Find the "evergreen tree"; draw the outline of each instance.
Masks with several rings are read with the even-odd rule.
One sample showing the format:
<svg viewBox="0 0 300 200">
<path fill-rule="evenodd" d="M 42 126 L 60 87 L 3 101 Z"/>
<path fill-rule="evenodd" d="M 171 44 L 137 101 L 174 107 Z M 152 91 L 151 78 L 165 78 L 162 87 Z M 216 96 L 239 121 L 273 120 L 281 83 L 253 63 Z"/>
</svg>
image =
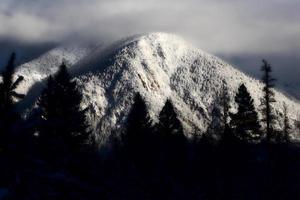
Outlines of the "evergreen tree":
<svg viewBox="0 0 300 200">
<path fill-rule="evenodd" d="M 221 103 L 222 112 L 221 115 L 222 115 L 221 119 L 223 128 L 222 133 L 222 142 L 228 144 L 229 144 L 232 142 L 233 138 L 232 131 L 229 123 L 230 119 L 230 107 L 231 109 L 230 101 L 231 99 L 228 91 L 228 87 L 226 82 L 224 79 L 223 82 L 221 94 L 221 99 L 220 97 Z"/>
<path fill-rule="evenodd" d="M 162 160 L 166 161 L 167 170 L 170 170 L 175 173 L 182 169 L 183 165 L 185 161 L 187 150 L 187 141 L 185 136 L 183 132 L 183 128 L 181 123 L 178 118 L 174 108 L 170 100 L 167 100 L 162 110 L 159 115 L 159 120 L 158 129 L 159 137 L 161 137 L 161 146 Z"/>
<path fill-rule="evenodd" d="M 298 134 L 300 134 L 300 114 L 298 114 L 297 117 L 297 119 L 294 123 L 294 124 L 296 128 L 297 130 L 298 128 Z"/>
<path fill-rule="evenodd" d="M 227 83 L 223 80 L 222 90 L 221 92 L 221 96 L 220 101 L 221 99 L 222 113 L 222 124 L 224 128 L 228 126 L 229 116 L 230 116 L 229 111 L 231 107 L 230 104 L 230 98 L 228 90 Z"/>
<path fill-rule="evenodd" d="M 147 156 L 144 154 L 148 154 L 151 148 L 150 146 L 154 144 L 151 142 L 153 138 L 152 131 L 153 133 L 152 127 L 152 123 L 148 112 L 147 107 L 143 99 L 139 93 L 137 93 L 134 98 L 134 102 L 129 113 L 127 121 L 126 132 L 122 135 L 124 144 L 129 157 L 136 160 L 142 161 L 143 159 L 147 159 Z"/>
<path fill-rule="evenodd" d="M 89 133 L 85 115 L 86 110 L 82 110 L 80 105 L 82 100 L 82 94 L 79 90 L 76 81 L 73 81 L 69 73 L 65 64 L 63 63 L 59 68 L 58 72 L 53 78 L 50 76 L 47 82 L 47 86 L 42 93 L 38 101 L 38 105 L 41 112 L 41 124 L 38 128 L 42 145 L 47 145 L 47 148 L 55 151 L 68 150 L 80 150 L 87 144 L 91 134 Z"/>
<path fill-rule="evenodd" d="M 284 103 L 283 112 L 283 129 L 282 134 L 283 132 L 283 142 L 287 143 L 288 142 L 289 142 L 290 137 L 290 133 L 292 128 L 291 128 L 288 116 L 288 109 L 286 103 Z"/>
<path fill-rule="evenodd" d="M 16 184 L 16 180 L 15 175 L 23 165 L 23 163 L 19 161 L 21 160 L 20 153 L 26 150 L 20 147 L 21 141 L 23 142 L 22 138 L 20 137 L 23 132 L 21 128 L 21 118 L 15 109 L 15 100 L 22 99 L 24 95 L 17 93 L 15 90 L 24 78 L 21 76 L 14 80 L 15 64 L 15 54 L 13 53 L 10 58 L 6 66 L 0 75 L 2 79 L 0 85 L 0 157 L 1 161 L 0 172 L 0 186 L 6 185 L 7 186 Z"/>
<path fill-rule="evenodd" d="M 231 114 L 231 126 L 234 130 L 236 136 L 243 141 L 256 141 L 260 139 L 261 138 L 260 129 L 260 125 L 258 120 L 258 116 L 253 103 L 253 100 L 250 95 L 245 85 L 243 83 L 239 88 L 237 93 L 235 97 L 235 101 L 238 105 L 238 109 L 237 113 L 233 114 Z"/>
<path fill-rule="evenodd" d="M 230 104 L 230 97 L 228 91 L 227 84 L 225 80 L 221 81 L 223 83 L 219 94 L 213 104 L 213 108 L 211 112 L 211 123 L 208 128 L 207 132 L 208 133 L 204 135 L 203 140 L 204 138 L 214 141 L 212 140 L 220 139 L 222 138 L 226 128 L 228 128 Z"/>
<path fill-rule="evenodd" d="M 0 138 L 2 145 L 6 143 L 8 138 L 12 136 L 11 133 L 16 132 L 16 128 L 15 124 L 20 118 L 19 114 L 15 111 L 15 104 L 14 99 L 21 99 L 25 96 L 22 94 L 17 93 L 15 90 L 24 78 L 20 75 L 14 82 L 15 60 L 15 53 L 12 53 L 12 54 L 4 70 L 1 74 L 2 78 L 2 82 L 0 84 L 0 129 L 1 133 Z"/>
<path fill-rule="evenodd" d="M 225 127 L 224 126 L 223 122 L 224 118 L 222 110 L 220 106 L 220 102 L 218 101 L 216 101 L 211 112 L 211 122 L 207 129 L 207 131 L 206 133 L 202 135 L 201 142 L 203 143 L 207 143 L 208 145 L 212 145 L 217 143 L 218 142 L 219 142 L 223 135 Z"/>
<path fill-rule="evenodd" d="M 172 135 L 178 135 L 182 136 L 183 134 L 183 128 L 178 118 L 174 108 L 170 100 L 167 100 L 162 110 L 159 115 L 159 127 L 162 133 Z"/>
<path fill-rule="evenodd" d="M 261 101 L 263 117 L 263 122 L 265 122 L 266 126 L 266 131 L 267 141 L 270 141 L 271 139 L 271 135 L 273 130 L 272 126 L 274 121 L 274 116 L 272 110 L 272 103 L 276 102 L 275 101 L 273 89 L 274 87 L 274 83 L 275 79 L 273 79 L 271 75 L 272 69 L 271 65 L 265 60 L 263 60 L 263 65 L 261 69 L 262 72 L 264 73 L 262 79 L 264 85 L 263 89 L 264 95 L 263 99 Z"/>
</svg>

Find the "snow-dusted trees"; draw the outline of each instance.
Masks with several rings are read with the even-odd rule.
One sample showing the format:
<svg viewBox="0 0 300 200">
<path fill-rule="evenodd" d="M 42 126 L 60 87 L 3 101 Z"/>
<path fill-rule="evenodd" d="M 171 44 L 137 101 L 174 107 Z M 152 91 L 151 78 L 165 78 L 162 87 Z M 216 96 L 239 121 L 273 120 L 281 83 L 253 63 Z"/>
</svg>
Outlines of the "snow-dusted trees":
<svg viewBox="0 0 300 200">
<path fill-rule="evenodd" d="M 229 117 L 229 111 L 231 107 L 230 104 L 230 95 L 229 95 L 227 83 L 223 80 L 223 83 L 221 93 L 220 99 L 222 110 L 222 124 L 225 129 L 228 125 Z"/>
<path fill-rule="evenodd" d="M 228 131 L 229 127 L 229 123 L 230 115 L 229 111 L 230 109 L 230 98 L 228 90 L 227 84 L 224 79 L 223 82 L 220 92 L 214 102 L 211 114 L 211 123 L 209 127 L 208 126 L 207 136 L 205 133 L 204 137 L 208 137 L 207 140 L 210 137 L 213 137 L 209 139 L 215 140 L 216 139 L 221 139 L 224 135 L 225 132 Z"/>
<path fill-rule="evenodd" d="M 255 109 L 253 102 L 253 100 L 244 84 L 242 84 L 239 88 L 237 93 L 235 97 L 235 101 L 238 105 L 238 109 L 237 113 L 231 115 L 231 127 L 232 127 L 237 138 L 238 138 L 244 141 L 257 141 L 262 138 L 261 137 L 260 126 L 258 119 L 258 115 Z"/>
<path fill-rule="evenodd" d="M 12 53 L 10 58 L 3 72 L 1 73 L 2 81 L 0 84 L 0 129 L 1 133 L 0 138 L 0 143 L 4 145 L 7 141 L 8 137 L 11 137 L 11 133 L 15 131 L 16 127 L 14 127 L 16 122 L 20 119 L 20 118 L 19 114 L 15 111 L 15 104 L 14 99 L 21 99 L 25 96 L 22 94 L 17 93 L 15 90 L 24 78 L 20 75 L 14 82 L 15 60 L 15 53 Z"/>
<path fill-rule="evenodd" d="M 298 131 L 299 136 L 300 134 L 300 114 L 298 114 L 297 119 L 294 123 L 294 124 Z"/>
<path fill-rule="evenodd" d="M 272 69 L 271 65 L 265 60 L 263 60 L 263 67 L 262 65 L 261 70 L 263 73 L 262 82 L 263 80 L 264 85 L 263 89 L 264 95 L 263 99 L 261 101 L 263 118 L 263 122 L 265 122 L 266 128 L 266 133 L 267 141 L 270 141 L 271 139 L 271 135 L 273 130 L 272 126 L 274 121 L 274 115 L 272 111 L 272 103 L 276 102 L 275 101 L 273 89 L 274 87 L 274 83 L 275 79 L 273 79 L 271 75 Z"/>
<path fill-rule="evenodd" d="M 218 140 L 223 136 L 224 130 L 225 129 L 222 119 L 223 121 L 223 114 L 218 101 L 213 105 L 213 107 L 211 113 L 211 121 L 210 125 L 209 125 L 206 133 L 202 135 L 202 141 L 205 141 L 209 143 L 214 143 Z"/>
<path fill-rule="evenodd" d="M 292 129 L 289 121 L 288 114 L 288 108 L 286 104 L 287 103 L 284 103 L 283 110 L 283 128 L 282 132 L 283 136 L 283 142 L 289 142 L 290 138 L 291 129 Z"/>
<path fill-rule="evenodd" d="M 77 82 L 73 81 L 67 70 L 67 66 L 63 63 L 59 68 L 59 70 L 54 77 L 48 77 L 47 85 L 37 102 L 41 112 L 41 123 L 38 128 L 40 137 L 42 144 L 53 150 L 57 150 L 61 151 L 63 147 L 64 150 L 78 150 L 85 146 L 89 138 L 90 134 L 85 117 L 85 110 L 82 110 L 80 105 L 82 99 L 82 95 L 77 86 Z"/>
</svg>

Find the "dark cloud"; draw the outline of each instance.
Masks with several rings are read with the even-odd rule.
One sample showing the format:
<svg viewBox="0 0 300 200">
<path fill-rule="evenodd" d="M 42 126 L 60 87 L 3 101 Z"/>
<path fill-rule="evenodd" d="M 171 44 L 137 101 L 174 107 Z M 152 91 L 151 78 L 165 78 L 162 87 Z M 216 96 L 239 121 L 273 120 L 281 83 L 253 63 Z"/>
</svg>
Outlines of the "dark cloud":
<svg viewBox="0 0 300 200">
<path fill-rule="evenodd" d="M 246 0 L 242 1 L 234 0 L 225 1 L 209 0 L 149 0 L 145 1 L 137 0 L 53 0 L 49 1 L 41 0 L 2 0 L 0 19 L 2 27 L 0 31 L 1 36 L 8 36 L 26 42 L 38 42 L 43 41 L 60 42 L 70 38 L 79 39 L 90 39 L 107 40 L 116 39 L 133 34 L 156 31 L 174 32 L 187 38 L 204 49 L 213 52 L 219 51 L 231 53 L 243 52 L 247 53 L 268 52 L 279 52 L 288 50 L 292 47 L 300 49 L 300 44 L 294 42 L 300 39 L 300 25 L 297 21 L 300 17 L 300 2 L 294 1 L 270 0 L 263 1 L 255 0 Z"/>
<path fill-rule="evenodd" d="M 21 46 L 36 49 L 44 49 L 44 44 L 55 44 L 78 41 L 91 41 L 101 43 L 115 40 L 135 34 L 158 31 L 175 33 L 184 37 L 200 48 L 211 53 L 221 55 L 237 65 L 241 65 L 243 70 L 255 75 L 254 71 L 251 66 L 263 57 L 267 57 L 278 67 L 277 71 L 282 71 L 287 80 L 296 78 L 294 74 L 300 71 L 298 66 L 299 60 L 294 52 L 300 52 L 300 1 L 296 0 L 230 0 L 226 1 L 214 0 L 83 0 L 0 0 L 0 41 L 13 41 L 10 46 L 17 48 Z M 295 66 L 290 69 L 282 66 Z M 4 51 L 3 45 L 0 50 Z"/>
<path fill-rule="evenodd" d="M 273 67 L 273 75 L 276 80 L 276 87 L 299 99 L 300 99 L 300 81 L 299 77 L 300 73 L 300 55 L 295 52 L 291 52 L 287 54 L 283 53 L 273 54 L 249 54 L 245 55 L 241 54 L 231 55 L 233 56 L 218 55 L 223 58 L 246 73 L 256 78 L 261 79 L 262 74 L 260 70 L 262 63 L 262 59 L 266 59 Z"/>
<path fill-rule="evenodd" d="M 37 57 L 52 48 L 56 46 L 57 46 L 57 44 L 51 43 L 47 43 L 31 44 L 8 40 L 0 40 L 0 69 L 4 67 L 7 63 L 7 61 L 12 52 L 15 52 L 17 55 L 17 63 L 18 65 L 31 60 Z"/>
</svg>

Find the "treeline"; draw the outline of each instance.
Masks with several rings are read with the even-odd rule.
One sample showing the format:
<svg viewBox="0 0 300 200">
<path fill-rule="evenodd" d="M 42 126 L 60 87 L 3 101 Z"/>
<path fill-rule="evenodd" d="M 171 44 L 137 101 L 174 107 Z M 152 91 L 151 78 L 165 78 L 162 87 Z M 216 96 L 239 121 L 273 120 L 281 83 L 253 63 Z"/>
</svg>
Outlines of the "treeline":
<svg viewBox="0 0 300 200">
<path fill-rule="evenodd" d="M 158 122 L 153 122 L 149 115 L 146 103 L 140 94 L 136 94 L 124 129 L 117 133 L 111 134 L 110 142 L 111 148 L 109 153 L 99 152 L 95 140 L 85 116 L 87 109 L 81 109 L 82 94 L 63 63 L 55 75 L 48 77 L 47 83 L 30 115 L 24 120 L 16 110 L 16 99 L 22 99 L 26 95 L 15 92 L 21 82 L 23 77 L 14 78 L 15 57 L 13 53 L 2 75 L 0 86 L 0 198 L 15 199 L 287 199 L 296 195 L 297 179 L 300 175 L 299 149 L 290 143 L 291 127 L 289 123 L 287 106 L 284 107 L 282 130 L 274 130 L 274 117 L 272 105 L 275 101 L 273 92 L 274 80 L 271 75 L 271 66 L 264 60 L 262 69 L 264 82 L 262 106 L 263 121 L 260 121 L 252 98 L 245 85 L 241 84 L 234 97 L 230 95 L 225 81 L 212 112 L 212 123 L 205 134 L 195 133 L 192 138 L 187 138 L 172 102 L 168 99 L 158 116 Z M 238 111 L 231 113 L 231 97 L 236 101 Z"/>
</svg>

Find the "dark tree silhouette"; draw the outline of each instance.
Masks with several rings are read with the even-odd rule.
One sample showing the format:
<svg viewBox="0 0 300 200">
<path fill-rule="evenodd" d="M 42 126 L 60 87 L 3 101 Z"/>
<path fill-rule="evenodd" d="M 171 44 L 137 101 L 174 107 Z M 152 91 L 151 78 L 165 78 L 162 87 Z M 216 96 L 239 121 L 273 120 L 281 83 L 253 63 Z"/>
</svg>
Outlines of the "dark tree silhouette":
<svg viewBox="0 0 300 200">
<path fill-rule="evenodd" d="M 42 93 L 38 101 L 38 105 L 41 112 L 41 122 L 39 128 L 38 127 L 40 137 L 42 144 L 47 146 L 48 150 L 51 149 L 55 151 L 70 150 L 82 150 L 87 144 L 90 137 L 90 131 L 89 133 L 85 114 L 86 110 L 82 110 L 80 105 L 82 100 L 82 95 L 78 88 L 76 81 L 73 81 L 69 73 L 68 73 L 66 65 L 63 63 L 59 68 L 59 70 L 53 78 L 50 76 L 47 82 L 47 86 Z"/>
<path fill-rule="evenodd" d="M 183 132 L 183 128 L 181 123 L 170 100 L 167 100 L 162 110 L 159 115 L 158 133 L 161 141 L 161 146 L 162 160 L 166 161 L 165 166 L 172 173 L 177 173 L 182 171 L 185 162 L 187 150 L 187 140 Z"/>
<path fill-rule="evenodd" d="M 183 134 L 183 128 L 178 118 L 174 108 L 173 105 L 170 100 L 167 100 L 162 110 L 159 115 L 159 127 L 162 132 L 162 133 L 167 134 L 174 135 L 178 135 L 182 136 Z"/>
<path fill-rule="evenodd" d="M 235 97 L 235 102 L 237 103 L 238 107 L 238 112 L 234 114 L 231 115 L 231 125 L 234 130 L 236 137 L 244 141 L 249 141 L 247 142 L 256 141 L 260 139 L 261 139 L 260 125 L 258 120 L 258 116 L 253 103 L 253 100 L 250 95 L 245 85 L 243 83 L 239 88 L 237 93 Z"/>
<path fill-rule="evenodd" d="M 15 61 L 15 53 L 12 53 L 12 54 L 4 70 L 1 74 L 2 78 L 2 82 L 0 84 L 0 126 L 1 134 L 0 139 L 3 146 L 6 142 L 7 144 L 7 139 L 12 136 L 11 134 L 17 131 L 16 128 L 15 124 L 20 118 L 19 114 L 15 111 L 15 103 L 14 99 L 21 99 L 25 96 L 22 94 L 17 93 L 15 90 L 24 78 L 20 76 L 15 80 L 14 81 Z"/>
<path fill-rule="evenodd" d="M 272 103 L 276 102 L 275 101 L 273 89 L 274 87 L 274 83 L 275 79 L 273 79 L 271 75 L 272 69 L 271 65 L 265 60 L 263 60 L 263 65 L 261 69 L 262 72 L 264 73 L 262 79 L 264 85 L 263 89 L 264 95 L 263 99 L 261 101 L 263 118 L 263 122 L 265 122 L 266 126 L 266 134 L 267 140 L 269 143 L 271 139 L 271 135 L 273 130 L 272 126 L 275 118 L 274 117 L 272 110 Z"/>
<path fill-rule="evenodd" d="M 13 52 L 8 62 L 1 75 L 2 80 L 0 84 L 0 160 L 1 164 L 0 169 L 0 187 L 4 185 L 7 186 L 16 184 L 15 175 L 23 165 L 20 154 L 21 152 L 27 150 L 20 148 L 20 142 L 21 144 L 23 134 L 22 123 L 23 122 L 20 116 L 17 112 L 15 107 L 16 103 L 15 100 L 23 99 L 24 95 L 17 93 L 15 90 L 23 79 L 22 75 L 15 80 L 14 78 L 15 66 L 15 55 Z"/>
<path fill-rule="evenodd" d="M 139 93 L 134 96 L 134 102 L 131 108 L 130 112 L 128 116 L 126 130 L 122 136 L 122 140 L 124 143 L 125 150 L 128 157 L 130 161 L 139 162 L 139 164 L 143 164 L 147 159 L 150 159 L 152 148 L 153 150 L 153 137 L 152 122 L 149 115 L 146 104 Z"/>
</svg>

